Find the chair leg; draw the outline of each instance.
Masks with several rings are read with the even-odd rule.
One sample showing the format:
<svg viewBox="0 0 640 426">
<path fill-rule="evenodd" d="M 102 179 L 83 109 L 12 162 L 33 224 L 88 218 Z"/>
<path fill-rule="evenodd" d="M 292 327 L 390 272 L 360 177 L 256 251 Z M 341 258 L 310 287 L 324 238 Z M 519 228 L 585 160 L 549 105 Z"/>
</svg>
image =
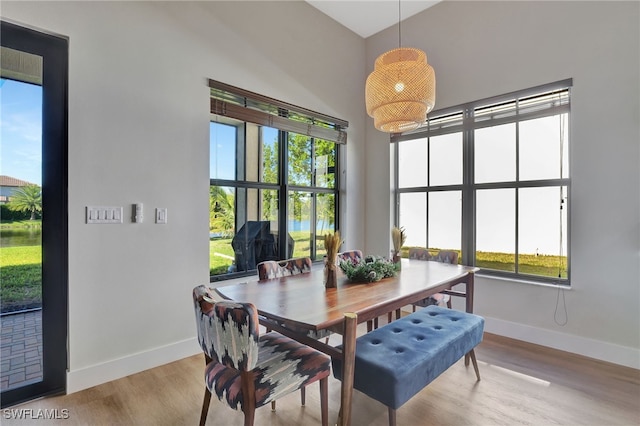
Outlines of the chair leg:
<svg viewBox="0 0 640 426">
<path fill-rule="evenodd" d="M 481 380 L 477 363 L 475 355 L 473 348 L 469 353 L 475 372 L 476 373 L 477 381 L 479 381 Z"/>
<path fill-rule="evenodd" d="M 274 400 L 272 401 L 271 402 L 271 408 L 272 412 L 275 412 L 276 410 L 276 401 Z"/>
<path fill-rule="evenodd" d="M 256 407 L 254 406 L 252 407 L 248 407 L 244 413 L 244 426 L 254 426 L 255 412 Z"/>
<path fill-rule="evenodd" d="M 374 329 L 378 329 L 379 325 L 379 322 L 377 317 L 373 320 L 374 322 Z"/>
<path fill-rule="evenodd" d="M 322 426 L 328 426 L 328 376 L 319 381 L 320 387 L 321 408 L 321 412 Z"/>
<path fill-rule="evenodd" d="M 242 410 L 244 413 L 244 426 L 253 426 L 255 417 L 256 403 L 255 384 L 252 372 L 248 371 L 241 371 L 241 378 L 243 399 Z"/>
<path fill-rule="evenodd" d="M 200 421 L 199 425 L 203 426 L 205 425 L 209 407 L 211 398 L 211 393 L 209 389 L 205 386 L 205 393 L 202 408 Z"/>
<path fill-rule="evenodd" d="M 446 303 L 447 303 L 447 307 L 450 309 L 452 309 L 452 301 L 451 303 L 452 299 L 450 295 L 449 298 Z"/>
<path fill-rule="evenodd" d="M 304 386 L 300 388 L 301 401 L 301 405 L 304 406 L 305 406 L 306 400 L 306 389 Z"/>
<path fill-rule="evenodd" d="M 391 323 L 393 319 L 392 316 L 392 312 L 389 312 L 387 315 L 388 324 L 389 323 Z"/>
<path fill-rule="evenodd" d="M 367 332 L 371 332 L 373 329 L 373 322 L 374 321 L 370 320 L 368 321 L 367 322 Z"/>
<path fill-rule="evenodd" d="M 401 309 L 398 309 L 394 312 L 396 312 L 396 319 L 400 319 L 401 317 Z"/>
<path fill-rule="evenodd" d="M 389 426 L 396 426 L 396 410 L 390 407 L 388 407 Z"/>
<path fill-rule="evenodd" d="M 416 312 L 416 305 L 412 305 L 412 311 L 415 312 Z"/>
</svg>

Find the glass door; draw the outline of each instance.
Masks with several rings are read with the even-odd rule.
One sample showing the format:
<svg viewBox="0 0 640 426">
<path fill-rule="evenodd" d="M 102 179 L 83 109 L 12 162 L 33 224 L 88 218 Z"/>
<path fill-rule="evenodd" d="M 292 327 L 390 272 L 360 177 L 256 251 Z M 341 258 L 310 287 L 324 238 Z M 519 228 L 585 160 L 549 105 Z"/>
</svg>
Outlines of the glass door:
<svg viewBox="0 0 640 426">
<path fill-rule="evenodd" d="M 2 142 L 0 189 L 0 318 L 1 339 L 0 386 L 2 407 L 65 390 L 67 359 L 67 222 L 67 40 L 17 26 L 3 21 L 1 25 L 0 80 L 0 135 Z"/>
</svg>

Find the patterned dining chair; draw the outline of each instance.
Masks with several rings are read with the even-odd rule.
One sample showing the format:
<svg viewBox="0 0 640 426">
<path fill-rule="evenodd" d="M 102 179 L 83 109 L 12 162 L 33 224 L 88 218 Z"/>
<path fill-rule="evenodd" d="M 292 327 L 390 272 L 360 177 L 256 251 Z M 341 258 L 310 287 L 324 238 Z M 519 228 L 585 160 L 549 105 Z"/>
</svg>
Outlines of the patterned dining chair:
<svg viewBox="0 0 640 426">
<path fill-rule="evenodd" d="M 409 249 L 409 259 L 426 260 L 433 260 L 434 256 L 430 253 L 428 249 L 425 248 L 411 247 Z"/>
<path fill-rule="evenodd" d="M 450 264 L 458 264 L 458 252 L 454 251 L 442 250 L 435 255 L 431 255 L 427 249 L 417 248 L 412 248 L 410 251 L 410 259 L 430 260 Z M 452 308 L 450 296 L 442 293 L 437 293 L 413 304 L 413 311 L 415 312 L 417 307 L 424 307 L 432 305 L 446 306 Z M 412 249 L 414 250 L 414 257 L 411 257 L 412 253 Z"/>
<path fill-rule="evenodd" d="M 275 279 L 287 276 L 302 274 L 311 272 L 312 260 L 306 256 L 302 258 L 294 258 L 281 261 L 265 261 L 258 263 L 257 268 L 259 280 L 266 280 Z M 307 335 L 315 340 L 325 338 L 325 343 L 328 344 L 331 332 L 327 330 L 322 330 L 316 331 L 310 330 Z M 301 404 L 305 406 L 306 395 L 305 388 L 301 387 Z M 275 400 L 272 404 L 272 408 L 275 409 Z"/>
<path fill-rule="evenodd" d="M 360 261 L 363 257 L 362 251 L 358 250 L 352 250 L 343 252 L 337 254 L 337 260 L 338 264 L 343 261 L 349 260 L 355 263 Z"/>
<path fill-rule="evenodd" d="M 458 264 L 458 259 L 459 255 L 458 252 L 454 251 L 440 250 L 436 256 L 436 260 L 443 263 L 454 264 Z"/>
<path fill-rule="evenodd" d="M 257 264 L 257 269 L 259 280 L 273 279 L 288 276 L 311 272 L 312 263 L 311 259 L 307 257 L 296 258 L 279 261 L 264 261 Z"/>
<path fill-rule="evenodd" d="M 225 300 L 215 302 L 210 288 L 203 285 L 193 288 L 193 298 L 199 343 L 205 355 L 205 392 L 199 425 L 205 425 L 212 393 L 234 409 L 241 409 L 244 414 L 244 426 L 254 425 L 255 409 L 317 381 L 320 385 L 321 415 L 323 426 L 328 426 L 328 377 L 330 373 L 330 357 L 318 351 L 275 332 L 260 335 L 257 308 L 252 304 Z"/>
</svg>

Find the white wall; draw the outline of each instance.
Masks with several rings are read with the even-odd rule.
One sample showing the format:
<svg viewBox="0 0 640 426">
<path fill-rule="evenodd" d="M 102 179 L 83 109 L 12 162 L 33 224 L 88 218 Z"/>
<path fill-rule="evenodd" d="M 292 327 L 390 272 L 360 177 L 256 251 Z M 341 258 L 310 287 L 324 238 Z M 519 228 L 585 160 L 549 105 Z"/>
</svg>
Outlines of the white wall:
<svg viewBox="0 0 640 426">
<path fill-rule="evenodd" d="M 635 2 L 472 2 L 445 1 L 402 23 L 402 45 L 424 49 L 436 74 L 437 86 L 436 109 L 442 108 L 573 77 L 571 124 L 571 259 L 572 289 L 562 294 L 552 288 L 477 277 L 475 311 L 487 317 L 487 330 L 512 337 L 635 367 L 640 368 L 640 67 L 640 4 Z M 371 149 L 367 151 L 366 251 L 384 254 L 389 251 L 389 237 L 375 232 L 393 222 L 391 213 L 383 207 L 390 186 L 387 149 Z M 397 46 L 397 26 L 366 39 L 367 73 L 371 72 L 375 58 L 385 51 Z M 387 146 L 388 137 L 372 128 L 372 120 L 368 119 L 367 146 Z M 560 295 L 558 323 L 564 319 L 562 296 L 566 299 L 568 323 L 562 327 L 554 321 L 556 301 Z"/>
<path fill-rule="evenodd" d="M 364 41 L 303 2 L 2 2 L 1 17 L 70 37 L 69 114 L 69 222 L 70 244 L 69 310 L 69 391 L 78 390 L 197 352 L 190 291 L 197 284 L 208 282 L 207 214 L 208 150 L 208 77 L 348 120 L 346 231 L 347 247 L 363 247 L 367 253 L 389 254 L 389 235 L 378 230 L 391 228 L 388 203 L 391 192 L 388 139 L 365 120 L 363 83 L 377 55 L 395 46 L 398 33 L 391 29 Z M 476 309 L 488 318 L 488 330 L 639 367 L 640 282 L 640 200 L 638 106 L 639 83 L 638 4 L 496 2 L 480 3 L 444 2 L 403 23 L 403 41 L 426 50 L 438 80 L 437 109 L 569 77 L 574 79 L 572 106 L 572 290 L 566 293 L 569 322 L 564 328 L 553 323 L 555 289 L 477 278 Z M 84 225 L 84 205 L 127 205 L 144 202 L 147 220 L 142 224 Z M 168 207 L 168 225 L 155 225 L 151 219 L 154 207 Z"/>
<path fill-rule="evenodd" d="M 349 194 L 343 226 L 348 246 L 363 247 L 363 200 L 362 185 L 364 125 L 362 77 L 365 73 L 364 41 L 304 2 L 18 2 L 2 1 L 2 18 L 69 37 L 69 393 L 198 352 L 190 291 L 194 286 L 208 282 L 208 157 L 209 95 L 207 77 L 350 121 L 347 160 L 342 172 L 350 171 L 344 188 Z M 145 223 L 133 224 L 129 219 L 120 225 L 85 225 L 85 205 L 123 205 L 127 213 L 132 203 L 145 203 Z M 168 225 L 155 225 L 152 215 L 156 207 L 168 207 Z"/>
</svg>

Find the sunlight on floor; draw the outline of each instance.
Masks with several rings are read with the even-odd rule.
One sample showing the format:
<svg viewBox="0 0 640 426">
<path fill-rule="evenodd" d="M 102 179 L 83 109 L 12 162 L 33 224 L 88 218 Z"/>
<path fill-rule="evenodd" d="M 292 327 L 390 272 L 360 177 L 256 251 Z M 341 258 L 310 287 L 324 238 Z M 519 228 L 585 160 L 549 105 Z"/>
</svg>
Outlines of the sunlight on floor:
<svg viewBox="0 0 640 426">
<path fill-rule="evenodd" d="M 528 381 L 532 383 L 548 387 L 552 384 L 548 381 L 544 380 L 508 369 L 480 361 L 477 361 L 479 365 L 484 365 L 489 368 L 498 370 L 506 373 L 512 376 Z"/>
</svg>

